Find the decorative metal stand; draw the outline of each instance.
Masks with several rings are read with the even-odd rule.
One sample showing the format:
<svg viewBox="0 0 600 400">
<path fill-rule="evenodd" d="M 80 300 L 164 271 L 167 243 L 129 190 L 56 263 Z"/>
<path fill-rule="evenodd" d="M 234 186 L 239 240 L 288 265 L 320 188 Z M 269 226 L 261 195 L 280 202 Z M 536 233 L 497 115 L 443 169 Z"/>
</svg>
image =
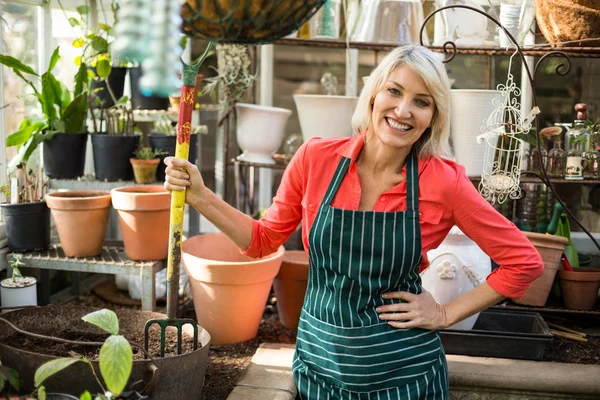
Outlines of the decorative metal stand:
<svg viewBox="0 0 600 400">
<path fill-rule="evenodd" d="M 532 98 L 534 110 L 537 108 L 537 99 L 535 91 L 536 85 L 536 77 L 539 67 L 548 56 L 561 56 L 566 62 L 566 66 L 563 62 L 557 66 L 555 72 L 560 76 L 565 76 L 570 71 L 571 65 L 570 59 L 568 55 L 561 51 L 553 51 L 549 52 L 540 58 L 537 62 L 532 73 L 525 59 L 522 49 L 512 35 L 501 23 L 491 16 L 484 12 L 473 7 L 462 5 L 450 5 L 436 10 L 426 17 L 420 29 L 420 43 L 424 46 L 424 33 L 427 23 L 432 19 L 434 15 L 442 11 L 455 8 L 460 8 L 467 9 L 484 16 L 497 25 L 505 34 L 516 48 L 518 53 L 522 60 L 532 91 Z M 539 161 L 542 171 L 542 175 L 532 174 L 538 177 L 544 184 L 550 188 L 554 195 L 556 200 L 561 204 L 564 210 L 588 236 L 600 251 L 600 245 L 593 236 L 574 215 L 568 208 L 558 194 L 547 173 L 546 167 L 543 162 L 541 154 L 541 141 L 539 125 L 539 118 L 534 118 L 536 130 L 537 145 Z M 457 47 L 455 43 L 451 41 L 446 41 L 443 46 L 444 53 L 450 55 L 442 62 L 446 63 L 450 62 L 457 55 Z"/>
</svg>

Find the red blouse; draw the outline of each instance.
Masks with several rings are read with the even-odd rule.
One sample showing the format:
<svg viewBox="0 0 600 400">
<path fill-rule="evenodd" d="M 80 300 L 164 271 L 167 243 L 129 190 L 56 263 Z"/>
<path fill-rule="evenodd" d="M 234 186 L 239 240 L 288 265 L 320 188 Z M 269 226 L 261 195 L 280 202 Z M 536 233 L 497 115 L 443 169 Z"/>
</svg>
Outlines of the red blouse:
<svg viewBox="0 0 600 400">
<path fill-rule="evenodd" d="M 481 196 L 466 175 L 464 167 L 452 161 L 434 157 L 419 159 L 419 208 L 422 249 L 421 271 L 430 265 L 426 255 L 428 250 L 435 249 L 444 239 L 453 225 L 457 226 L 500 266 L 487 277 L 488 284 L 505 297 L 520 298 L 534 280 L 542 274 L 544 266 L 539 254 L 530 242 L 516 226 L 499 213 Z M 331 205 L 337 208 L 357 210 L 361 197 L 361 188 L 355 161 L 364 143 L 364 135 L 360 134 L 352 138 L 312 139 L 303 145 L 297 152 L 286 169 L 273 203 L 260 221 L 254 221 L 251 244 L 243 253 L 256 258 L 271 254 L 283 243 L 303 220 L 302 237 L 305 249 L 308 249 L 308 235 L 326 191 L 342 156 L 352 160 L 345 176 Z M 406 209 L 406 182 L 404 181 L 379 196 L 373 211 L 402 211 Z"/>
</svg>

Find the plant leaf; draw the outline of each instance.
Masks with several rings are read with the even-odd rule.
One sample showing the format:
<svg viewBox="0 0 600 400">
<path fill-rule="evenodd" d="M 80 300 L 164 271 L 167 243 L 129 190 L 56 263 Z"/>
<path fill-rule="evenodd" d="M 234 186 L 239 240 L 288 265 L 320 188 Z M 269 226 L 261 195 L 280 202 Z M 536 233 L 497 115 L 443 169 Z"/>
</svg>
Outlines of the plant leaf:
<svg viewBox="0 0 600 400">
<path fill-rule="evenodd" d="M 99 53 L 104 53 L 108 52 L 108 44 L 107 40 L 102 37 L 98 36 L 96 36 L 91 40 L 91 44 L 92 48 L 96 50 Z"/>
<path fill-rule="evenodd" d="M 71 102 L 71 96 L 69 91 L 67 87 L 61 82 L 56 82 L 59 84 L 61 92 L 60 104 L 59 106 L 61 109 L 61 113 L 65 114 L 64 113 L 65 110 Z"/>
<path fill-rule="evenodd" d="M 83 92 L 86 87 L 87 82 L 88 78 L 88 74 L 87 65 L 84 63 L 80 63 L 78 71 L 75 76 L 75 82 L 74 95 L 75 97 L 83 93 Z"/>
<path fill-rule="evenodd" d="M 89 13 L 89 7 L 85 5 L 81 5 L 76 8 L 79 14 L 81 15 L 85 15 Z"/>
<path fill-rule="evenodd" d="M 46 390 L 44 386 L 41 386 L 38 390 L 38 400 L 46 400 Z"/>
<path fill-rule="evenodd" d="M 92 400 L 91 394 L 87 391 L 86 391 L 80 396 L 80 400 Z"/>
<path fill-rule="evenodd" d="M 112 28 L 108 25 L 103 23 L 97 23 L 98 28 L 107 32 L 110 32 Z"/>
<path fill-rule="evenodd" d="M 79 21 L 75 18 L 73 17 L 71 17 L 68 19 L 71 26 L 73 27 L 78 26 L 80 25 Z"/>
<path fill-rule="evenodd" d="M 27 142 L 30 138 L 32 134 L 35 130 L 39 130 L 44 124 L 40 122 L 34 124 L 28 125 L 20 129 L 6 137 L 6 146 L 9 147 L 16 146 L 20 146 Z"/>
<path fill-rule="evenodd" d="M 27 162 L 29 158 L 38 145 L 45 140 L 48 140 L 52 138 L 56 132 L 50 132 L 42 133 L 43 130 L 47 128 L 46 124 L 39 129 L 33 132 L 31 137 L 24 145 L 20 147 L 18 152 L 11 160 L 8 165 L 10 172 L 13 172 L 18 165 L 24 162 Z"/>
<path fill-rule="evenodd" d="M 73 364 L 82 360 L 75 358 L 59 358 L 47 362 L 41 365 L 36 371 L 34 378 L 34 383 L 35 387 L 39 387 L 46 379 Z"/>
<path fill-rule="evenodd" d="M 39 99 L 45 116 L 51 121 L 57 119 L 57 114 L 54 105 L 60 102 L 60 97 L 56 98 L 55 87 L 52 80 L 53 76 L 47 73 L 42 76 L 42 91 L 41 95 Z"/>
<path fill-rule="evenodd" d="M 73 41 L 72 45 L 76 48 L 82 48 L 85 44 L 85 43 L 84 39 L 80 37 L 74 41 Z"/>
<path fill-rule="evenodd" d="M 62 117 L 64 124 L 64 133 L 79 133 L 85 131 L 85 126 L 87 107 L 87 96 L 85 93 L 77 96 L 70 103 L 65 110 Z"/>
<path fill-rule="evenodd" d="M 32 68 L 28 66 L 23 64 L 22 62 L 15 58 L 11 56 L 0 54 L 0 63 L 16 71 L 18 71 L 33 75 L 38 76 L 36 72 Z"/>
<path fill-rule="evenodd" d="M 83 321 L 90 323 L 96 326 L 113 335 L 118 335 L 119 329 L 118 319 L 116 314 L 112 311 L 107 309 L 103 309 L 98 311 L 90 313 L 82 317 Z"/>
<path fill-rule="evenodd" d="M 50 59 L 48 70 L 47 72 L 50 73 L 55 67 L 57 63 L 60 58 L 59 49 L 59 47 L 57 47 L 54 51 Z"/>
<path fill-rule="evenodd" d="M 100 350 L 99 357 L 99 364 L 101 373 L 104 380 L 109 391 L 111 391 L 115 397 L 119 396 L 125 387 L 129 378 L 132 369 L 133 361 L 133 355 L 131 347 L 127 340 L 122 336 L 113 336 L 108 338 Z"/>
<path fill-rule="evenodd" d="M 74 63 L 76 66 L 80 66 L 82 62 L 82 56 L 76 56 L 74 59 Z"/>
<path fill-rule="evenodd" d="M 104 59 L 103 60 L 99 60 L 96 65 L 96 71 L 99 77 L 103 79 L 107 79 L 110 74 L 112 70 L 112 68 L 109 61 Z"/>
</svg>

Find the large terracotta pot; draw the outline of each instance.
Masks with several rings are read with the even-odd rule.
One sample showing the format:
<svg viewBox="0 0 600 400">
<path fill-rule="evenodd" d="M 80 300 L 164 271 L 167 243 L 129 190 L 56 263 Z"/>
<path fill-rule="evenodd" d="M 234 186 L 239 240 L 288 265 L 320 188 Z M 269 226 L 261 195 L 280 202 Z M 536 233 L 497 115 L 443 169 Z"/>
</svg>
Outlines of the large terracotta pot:
<svg viewBox="0 0 600 400">
<path fill-rule="evenodd" d="M 72 190 L 64 192 L 54 192 L 46 195 L 45 199 L 55 221 L 61 245 L 66 255 L 70 257 L 84 257 L 95 256 L 101 253 L 110 215 L 111 195 L 109 191 L 93 190 Z"/>
<path fill-rule="evenodd" d="M 198 322 L 210 333 L 213 344 L 230 344 L 248 340 L 256 336 L 273 280 L 279 270 L 285 251 L 283 245 L 275 253 L 259 259 L 255 259 L 242 255 L 239 248 L 226 236 L 220 233 L 193 236 L 182 243 L 182 263 L 189 278 Z"/>
<path fill-rule="evenodd" d="M 277 302 L 276 301 L 280 321 L 286 328 L 294 329 L 298 328 L 299 318 L 304 301 L 306 291 L 309 272 L 309 259 L 307 253 L 301 250 L 286 250 L 280 270 L 273 282 L 273 286 Z"/>
<path fill-rule="evenodd" d="M 573 271 L 566 271 L 562 270 L 558 271 L 562 295 L 565 305 L 568 309 L 591 310 L 593 309 L 597 299 L 598 290 L 600 289 L 600 269 L 594 268 L 573 267 Z"/>
<path fill-rule="evenodd" d="M 111 190 L 113 206 L 118 213 L 120 227 L 124 243 L 125 252 L 131 260 L 159 260 L 167 258 L 168 250 L 170 218 L 170 193 L 166 191 L 162 185 L 151 185 L 149 186 L 135 186 L 116 188 Z"/>
<path fill-rule="evenodd" d="M 544 272 L 539 278 L 535 280 L 522 298 L 513 300 L 520 304 L 538 306 L 544 306 L 549 294 L 557 272 L 561 257 L 568 239 L 563 237 L 529 232 L 523 232 L 525 235 L 537 249 L 544 263 Z"/>
<path fill-rule="evenodd" d="M 600 46 L 600 23 L 600 3 L 596 0 L 536 0 L 535 5 L 535 12 L 538 25 L 542 33 L 548 42 L 554 44 L 558 47 L 569 46 L 578 46 L 593 47 Z M 560 42 L 575 41 L 595 38 L 598 40 L 576 42 L 567 44 L 555 44 Z"/>
</svg>

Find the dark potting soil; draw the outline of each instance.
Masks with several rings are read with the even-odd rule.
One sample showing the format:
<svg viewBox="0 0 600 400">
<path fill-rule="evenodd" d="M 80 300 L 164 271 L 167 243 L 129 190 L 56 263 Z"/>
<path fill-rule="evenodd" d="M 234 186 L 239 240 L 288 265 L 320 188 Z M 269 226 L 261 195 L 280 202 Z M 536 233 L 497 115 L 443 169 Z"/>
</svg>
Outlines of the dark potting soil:
<svg viewBox="0 0 600 400">
<path fill-rule="evenodd" d="M 85 357 L 91 360 L 98 359 L 100 347 L 92 345 L 79 345 L 64 343 L 19 334 L 11 337 L 7 340 L 12 346 L 32 352 L 60 357 Z M 109 335 L 89 332 L 68 330 L 54 333 L 53 336 L 63 339 L 82 342 L 103 342 Z M 160 334 L 158 329 L 151 329 L 149 340 L 148 352 L 152 358 L 160 357 Z M 168 329 L 166 333 L 165 348 L 165 356 L 177 355 L 177 332 Z M 193 338 L 189 337 L 183 337 L 182 348 L 182 353 L 186 354 L 193 351 Z M 144 342 L 144 336 L 143 332 L 136 332 L 135 334 L 125 336 L 128 340 L 143 346 Z M 132 346 L 134 360 L 141 360 L 145 358 L 143 351 L 136 345 Z"/>
</svg>

